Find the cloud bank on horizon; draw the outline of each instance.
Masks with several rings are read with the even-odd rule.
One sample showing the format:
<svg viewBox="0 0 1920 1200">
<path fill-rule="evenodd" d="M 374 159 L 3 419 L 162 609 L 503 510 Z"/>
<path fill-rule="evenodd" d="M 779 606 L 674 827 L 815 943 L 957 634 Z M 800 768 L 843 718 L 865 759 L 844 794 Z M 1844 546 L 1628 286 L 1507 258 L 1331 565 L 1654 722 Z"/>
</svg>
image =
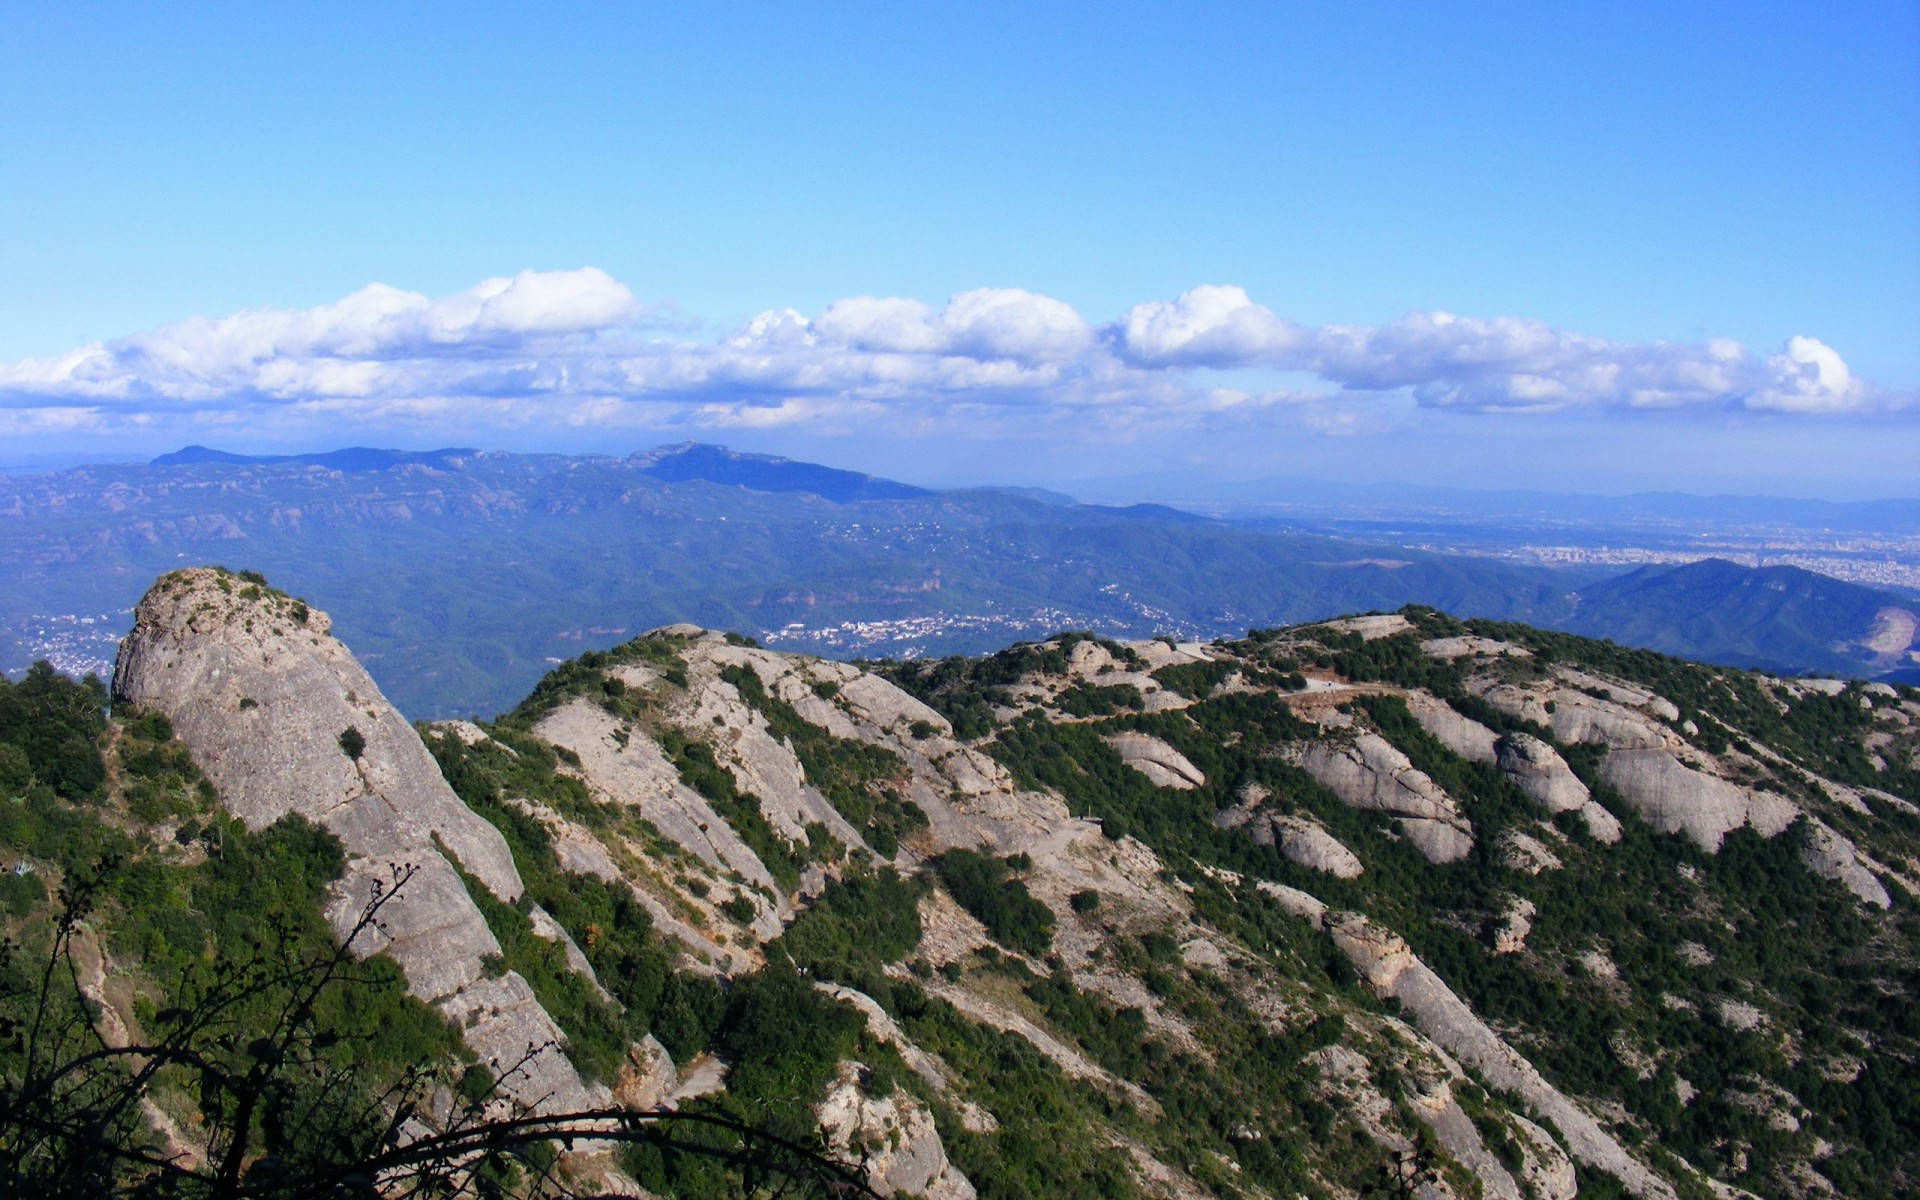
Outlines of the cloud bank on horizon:
<svg viewBox="0 0 1920 1200">
<path fill-rule="evenodd" d="M 1483 413 L 1713 411 L 1838 416 L 1910 411 L 1917 398 L 1856 379 L 1838 352 L 1812 336 L 1792 336 L 1777 353 L 1756 353 L 1731 340 L 1620 342 L 1555 328 L 1536 320 L 1414 311 L 1388 324 L 1301 326 L 1230 285 L 1202 285 L 1170 300 L 1148 300 L 1097 326 L 1063 301 L 1013 287 L 956 293 L 938 308 L 917 299 L 861 296 L 837 300 L 811 318 L 788 307 L 766 311 L 725 336 L 698 338 L 656 319 L 624 283 L 592 267 L 494 278 L 439 300 L 376 283 L 333 303 L 303 310 L 264 308 L 187 321 L 46 357 L 0 364 L 0 431 L 14 437 L 164 434 L 222 428 L 291 435 L 344 421 L 384 429 L 580 427 L 869 429 L 885 423 L 907 433 L 1069 416 L 1116 435 L 1165 426 L 1264 421 L 1337 432 L 1393 407 Z"/>
</svg>

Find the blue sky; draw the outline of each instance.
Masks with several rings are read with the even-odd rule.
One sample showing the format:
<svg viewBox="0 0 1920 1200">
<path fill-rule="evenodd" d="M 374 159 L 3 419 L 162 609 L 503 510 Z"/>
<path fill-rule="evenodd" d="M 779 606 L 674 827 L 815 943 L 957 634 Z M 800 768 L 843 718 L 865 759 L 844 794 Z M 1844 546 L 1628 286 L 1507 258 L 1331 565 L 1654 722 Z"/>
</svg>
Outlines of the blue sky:
<svg viewBox="0 0 1920 1200">
<path fill-rule="evenodd" d="M 690 436 L 825 458 L 917 478 L 1067 482 L 1105 474 L 1298 474 L 1529 486 L 1909 494 L 1920 441 L 1920 10 L 1911 4 L 1747 5 L 703 6 L 719 10 L 548 6 L 0 6 L 0 423 L 8 453 L 141 453 L 191 440 L 240 447 L 465 442 L 512 448 L 621 449 Z"/>
</svg>

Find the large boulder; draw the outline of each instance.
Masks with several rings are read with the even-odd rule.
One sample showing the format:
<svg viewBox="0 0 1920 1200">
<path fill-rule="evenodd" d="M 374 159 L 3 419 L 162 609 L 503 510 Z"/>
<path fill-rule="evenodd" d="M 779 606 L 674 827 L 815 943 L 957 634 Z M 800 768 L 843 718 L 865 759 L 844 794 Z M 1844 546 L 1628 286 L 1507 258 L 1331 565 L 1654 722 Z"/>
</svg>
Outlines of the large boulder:
<svg viewBox="0 0 1920 1200">
<path fill-rule="evenodd" d="M 1591 799 L 1590 791 L 1578 778 L 1555 748 L 1540 739 L 1521 732 L 1513 732 L 1500 739 L 1497 756 L 1498 767 L 1534 802 L 1550 813 L 1578 811 Z"/>
<path fill-rule="evenodd" d="M 1271 823 L 1273 841 L 1287 858 L 1297 864 L 1345 879 L 1358 878 L 1363 872 L 1362 862 L 1354 853 L 1317 822 L 1298 817 L 1275 817 Z"/>
<path fill-rule="evenodd" d="M 1663 698 L 1608 681 L 1610 694 L 1640 704 L 1640 708 L 1561 684 L 1529 687 L 1500 683 L 1485 684 L 1480 691 L 1489 702 L 1514 716 L 1547 725 L 1561 744 L 1600 743 L 1607 748 L 1596 769 L 1600 779 L 1618 792 L 1627 804 L 1660 832 L 1684 834 L 1708 852 L 1717 852 L 1727 833 L 1748 826 L 1766 838 L 1780 834 L 1800 816 L 1800 809 L 1782 795 L 1741 786 L 1714 773 L 1695 751 L 1656 718 L 1672 707 Z M 1516 779 L 1545 793 L 1558 772 L 1536 770 L 1545 759 L 1523 764 L 1529 749 L 1514 738 Z M 1597 812 L 1597 807 L 1581 806 L 1583 815 Z"/>
<path fill-rule="evenodd" d="M 1838 882 L 1861 901 L 1881 909 L 1891 908 L 1891 898 L 1885 887 L 1863 862 L 1855 844 L 1822 821 L 1809 819 L 1801 860 L 1818 875 Z"/>
<path fill-rule="evenodd" d="M 1601 760 L 1598 770 L 1601 779 L 1618 791 L 1633 808 L 1660 832 L 1685 834 L 1704 850 L 1716 852 L 1727 834 L 1746 825 L 1768 838 L 1781 834 L 1801 813 L 1791 801 L 1775 793 L 1749 789 L 1686 764 L 1666 748 L 1623 748 L 1610 750 Z"/>
<path fill-rule="evenodd" d="M 1472 762 L 1492 763 L 1496 760 L 1499 738 L 1496 733 L 1484 725 L 1462 715 L 1444 701 L 1422 692 L 1410 692 L 1403 698 L 1409 712 L 1424 731 L 1457 756 Z"/>
</svg>

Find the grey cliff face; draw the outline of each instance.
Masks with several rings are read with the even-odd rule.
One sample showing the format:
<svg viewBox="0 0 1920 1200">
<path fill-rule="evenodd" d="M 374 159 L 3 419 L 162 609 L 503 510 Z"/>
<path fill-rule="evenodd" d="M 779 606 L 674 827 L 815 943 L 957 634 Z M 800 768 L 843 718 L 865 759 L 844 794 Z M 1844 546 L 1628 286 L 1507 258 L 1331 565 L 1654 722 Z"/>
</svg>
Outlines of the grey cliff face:
<svg viewBox="0 0 1920 1200">
<path fill-rule="evenodd" d="M 163 712 L 220 792 L 224 806 L 253 829 L 295 813 L 331 830 L 343 842 L 349 862 L 327 913 L 342 936 L 350 929 L 376 887 L 387 886 L 401 866 L 414 870 L 402 893 L 382 911 L 384 932 L 370 931 L 354 947 L 364 955 L 384 951 L 404 969 L 410 991 L 458 1022 L 475 1054 L 508 1067 L 543 1046 L 505 1086 L 515 1096 L 560 1108 L 589 1106 L 602 1092 L 582 1082 L 557 1048 L 561 1033 L 517 973 L 487 978 L 482 961 L 501 950 L 455 869 L 454 861 L 502 900 L 516 900 L 523 888 L 506 843 L 493 827 L 459 802 L 410 724 L 387 701 L 347 649 L 332 637 L 325 613 L 215 569 L 192 569 L 164 576 L 142 601 L 115 665 L 115 701 Z M 357 731 L 360 752 L 351 755 L 342 735 Z"/>
</svg>

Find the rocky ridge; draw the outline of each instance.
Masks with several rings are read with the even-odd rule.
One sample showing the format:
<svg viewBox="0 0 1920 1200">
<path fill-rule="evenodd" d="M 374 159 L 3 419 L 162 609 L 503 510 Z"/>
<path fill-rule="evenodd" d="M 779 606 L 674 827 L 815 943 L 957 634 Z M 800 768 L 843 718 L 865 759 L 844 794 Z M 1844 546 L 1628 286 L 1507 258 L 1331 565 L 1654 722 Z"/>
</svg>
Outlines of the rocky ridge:
<svg viewBox="0 0 1920 1200">
<path fill-rule="evenodd" d="M 1205 647 L 1064 637 L 982 662 L 865 667 L 776 652 L 693 626 L 671 626 L 558 670 L 515 715 L 415 730 L 388 707 L 316 610 L 216 571 L 170 575 L 148 596 L 115 676 L 117 696 L 167 713 L 236 814 L 256 825 L 297 810 L 338 833 L 353 857 L 331 915 L 345 922 L 392 861 L 418 867 L 408 916 L 383 947 L 484 1056 L 569 1039 L 519 975 L 481 969 L 498 946 L 454 865 L 508 904 L 523 892 L 506 840 L 449 787 L 433 757 L 453 743 L 495 756 L 551 753 L 562 791 L 506 793 L 505 803 L 541 829 L 556 866 L 631 892 L 687 971 L 733 986 L 790 958 L 787 936 L 878 870 L 918 883 L 912 945 L 871 971 L 814 979 L 824 998 L 855 1011 L 872 1044 L 840 1062 L 814 1111 L 838 1147 L 864 1149 L 883 1195 L 992 1195 L 1029 1120 L 999 1072 L 1010 1062 L 1074 1100 L 1052 1118 L 1126 1187 L 1146 1195 L 1354 1195 L 1374 1168 L 1294 1138 L 1311 1121 L 1426 1164 L 1425 1196 L 1567 1197 L 1597 1178 L 1642 1197 L 1738 1193 L 1734 1180 L 1819 1195 L 1835 1149 L 1811 1132 L 1762 1148 L 1745 1132 L 1679 1154 L 1646 1139 L 1669 1114 L 1626 1086 L 1586 1074 L 1589 1058 L 1503 1007 L 1489 979 L 1541 981 L 1587 1019 L 1622 1022 L 1634 1004 L 1762 1014 L 1739 1032 L 1759 1038 L 1788 1012 L 1774 982 L 1737 994 L 1647 993 L 1640 965 L 1616 970 L 1605 940 L 1582 928 L 1568 898 L 1632 856 L 1669 855 L 1663 884 L 1695 897 L 1671 916 L 1710 940 L 1717 864 L 1785 845 L 1822 913 L 1884 939 L 1920 873 L 1902 796 L 1920 701 L 1901 691 L 1862 696 L 1819 693 L 1886 764 L 1871 785 L 1790 744 L 1760 745 L 1742 722 L 1790 718 L 1805 700 L 1790 684 L 1734 680 L 1740 715 L 1673 699 L 1603 663 L 1564 663 L 1511 629 L 1467 629 L 1426 612 L 1357 618 Z M 630 1104 L 682 1103 L 725 1083 L 719 1059 L 680 1062 L 649 1037 L 619 1093 Z M 604 1098 L 554 1050 L 527 1083 L 554 1103 Z M 1225 1073 L 1244 1108 L 1198 1121 L 1186 1083 Z M 1621 1044 L 1676 1096 L 1693 1051 Z M 590 974 L 575 932 L 535 909 L 534 927 Z M 967 885 L 970 855 L 993 865 L 1004 904 Z M 1751 705 L 1750 686 L 1779 701 L 1771 718 Z"/>
<path fill-rule="evenodd" d="M 385 953 L 403 968 L 411 991 L 459 1025 L 475 1054 L 509 1072 L 504 1087 L 517 1099 L 559 1110 L 582 1109 L 605 1100 L 606 1091 L 583 1082 L 557 1047 L 565 1036 L 520 975 L 486 969 L 501 948 L 459 874 L 463 871 L 504 902 L 518 900 L 523 886 L 506 843 L 497 830 L 459 801 L 409 723 L 392 707 L 346 648 L 331 636 L 328 615 L 256 583 L 215 569 L 195 569 L 164 576 L 143 600 L 116 662 L 112 689 L 116 701 L 164 713 L 218 789 L 227 808 L 254 829 L 296 812 L 338 835 L 348 852 L 347 872 L 328 907 L 328 919 L 344 937 L 376 891 L 391 887 L 406 869 L 405 903 L 387 906 L 379 926 L 365 930 L 353 948 L 360 954 Z"/>
</svg>

